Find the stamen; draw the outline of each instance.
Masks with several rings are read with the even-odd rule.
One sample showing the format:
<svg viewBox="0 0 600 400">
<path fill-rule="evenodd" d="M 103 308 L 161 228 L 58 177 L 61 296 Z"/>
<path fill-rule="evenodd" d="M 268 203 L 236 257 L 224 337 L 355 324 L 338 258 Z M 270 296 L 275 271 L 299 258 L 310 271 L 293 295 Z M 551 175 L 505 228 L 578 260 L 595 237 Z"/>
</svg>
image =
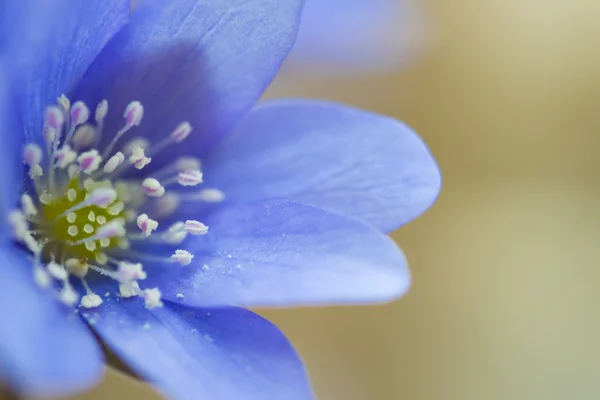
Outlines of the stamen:
<svg viewBox="0 0 600 400">
<path fill-rule="evenodd" d="M 121 152 L 117 152 L 107 161 L 103 169 L 105 173 L 112 173 L 118 166 L 122 164 L 125 158 L 124 154 Z"/>
<path fill-rule="evenodd" d="M 156 179 L 152 178 L 146 178 L 142 183 L 142 187 L 145 194 L 151 197 L 160 197 L 165 193 L 165 189 Z"/>
<path fill-rule="evenodd" d="M 132 153 L 129 159 L 130 163 L 137 169 L 140 170 L 142 169 L 151 162 L 151 158 L 145 156 L 144 151 L 144 149 L 138 146 L 137 146 L 133 148 Z"/>
<path fill-rule="evenodd" d="M 160 307 L 164 306 L 161 300 L 162 294 L 158 288 L 153 288 L 151 289 L 145 289 L 141 295 L 144 299 L 146 308 L 151 309 Z"/>
<path fill-rule="evenodd" d="M 142 119 L 144 109 L 140 102 L 136 101 L 132 101 L 126 108 L 124 114 L 125 122 L 125 126 L 120 130 L 117 133 L 113 139 L 104 151 L 103 158 L 108 156 L 111 152 L 113 148 L 120 138 L 128 131 L 133 127 L 139 125 Z"/>
<path fill-rule="evenodd" d="M 145 237 L 146 237 L 150 236 L 153 231 L 156 230 L 158 226 L 158 222 L 154 220 L 149 218 L 147 214 L 142 214 L 137 217 L 136 223 L 137 221 L 137 225 L 143 233 Z"/>
<path fill-rule="evenodd" d="M 96 129 L 92 125 L 88 124 L 85 124 L 78 126 L 71 140 L 73 143 L 75 148 L 79 149 L 88 147 L 93 143 L 96 137 Z"/>
<path fill-rule="evenodd" d="M 41 162 L 42 158 L 42 151 L 38 145 L 34 144 L 29 144 L 25 146 L 23 155 L 25 163 L 30 167 L 39 166 Z"/>
<path fill-rule="evenodd" d="M 99 156 L 98 151 L 94 149 L 80 154 L 77 160 L 80 170 L 86 174 L 90 174 L 98 169 L 100 164 L 102 160 L 102 156 Z"/>
<path fill-rule="evenodd" d="M 181 157 L 157 171 L 150 177 L 137 178 L 139 173 L 119 178 L 131 165 L 140 171 L 151 162 L 151 156 L 169 145 L 180 143 L 188 137 L 193 129 L 188 122 L 181 123 L 170 134 L 151 146 L 147 138 L 134 138 L 121 146 L 122 150 L 112 154 L 112 150 L 126 133 L 143 122 L 144 108 L 138 100 L 129 103 L 123 113 L 124 125 L 111 139 L 107 147 L 97 149 L 108 112 L 108 102 L 104 99 L 96 106 L 94 114 L 95 125 L 89 124 L 90 110 L 81 100 L 72 104 L 63 94 L 54 105 L 45 110 L 43 129 L 46 150 L 35 144 L 27 144 L 23 151 L 23 160 L 27 166 L 35 192 L 21 194 L 19 208 L 7 216 L 15 240 L 26 246 L 33 254 L 33 279 L 39 287 L 58 288 L 56 293 L 59 300 L 67 305 L 88 308 L 98 307 L 103 299 L 90 288 L 88 272 L 97 273 L 115 280 L 122 298 L 137 296 L 144 299 L 145 306 L 150 309 L 162 306 L 162 294 L 158 288 L 141 289 L 138 282 L 148 277 L 139 261 L 148 260 L 163 263 L 191 264 L 194 255 L 186 250 L 176 248 L 172 254 L 155 255 L 131 248 L 130 240 L 144 240 L 154 243 L 177 245 L 189 235 L 203 235 L 208 233 L 208 227 L 199 221 L 187 220 L 175 223 L 165 231 L 158 231 L 160 219 L 173 213 L 183 200 L 220 201 L 224 198 L 223 193 L 214 188 L 192 193 L 175 188 L 175 184 L 186 187 L 199 185 L 203 179 L 199 159 L 192 157 Z M 71 284 L 70 277 L 79 277 L 86 293 L 81 298 Z M 44 149 L 48 155 L 48 162 L 42 167 Z M 47 183 L 38 179 L 47 174 Z M 174 190 L 165 193 L 172 184 Z"/>
<path fill-rule="evenodd" d="M 93 308 L 97 307 L 102 304 L 103 301 L 100 296 L 93 292 L 83 277 L 81 281 L 86 291 L 86 295 L 81 298 L 80 305 L 85 308 Z"/>
<path fill-rule="evenodd" d="M 77 158 L 77 153 L 71 149 L 71 148 L 68 144 L 65 144 L 56 152 L 55 156 L 56 160 L 56 164 L 58 168 L 62 169 L 66 168 L 69 164 L 74 163 Z"/>
<path fill-rule="evenodd" d="M 172 256 L 171 254 L 171 258 L 176 261 L 182 265 L 189 265 L 194 257 L 194 255 L 189 252 L 185 250 L 179 249 L 178 248 Z"/>
<path fill-rule="evenodd" d="M 105 118 L 108 112 L 108 104 L 107 100 L 102 100 L 97 106 L 95 112 L 95 121 L 98 123 L 102 122 Z"/>
<path fill-rule="evenodd" d="M 21 197 L 21 208 L 23 212 L 27 217 L 31 217 L 37 215 L 38 212 L 36 208 L 30 195 L 24 193 Z"/>
<path fill-rule="evenodd" d="M 178 174 L 177 181 L 180 185 L 185 186 L 195 186 L 202 183 L 203 177 L 201 170 L 189 170 L 187 171 L 181 172 Z"/>
<path fill-rule="evenodd" d="M 187 232 L 193 235 L 204 235 L 208 233 L 208 227 L 202 223 L 198 221 L 194 220 L 186 220 L 183 229 Z"/>
</svg>

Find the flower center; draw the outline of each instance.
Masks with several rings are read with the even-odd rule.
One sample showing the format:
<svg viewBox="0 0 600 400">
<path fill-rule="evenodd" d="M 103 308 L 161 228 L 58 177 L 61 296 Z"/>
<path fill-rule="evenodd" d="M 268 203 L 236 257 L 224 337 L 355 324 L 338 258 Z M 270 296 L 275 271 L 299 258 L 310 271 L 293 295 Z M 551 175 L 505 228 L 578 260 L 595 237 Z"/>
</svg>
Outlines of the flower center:
<svg viewBox="0 0 600 400">
<path fill-rule="evenodd" d="M 21 208 L 10 213 L 10 219 L 15 239 L 26 246 L 34 256 L 34 279 L 41 287 L 59 287 L 57 295 L 62 302 L 87 308 L 96 307 L 103 301 L 86 282 L 91 273 L 115 280 L 121 297 L 142 297 L 148 309 L 163 305 L 159 288 L 141 289 L 138 281 L 148 277 L 141 261 L 149 260 L 184 265 L 190 264 L 194 256 L 186 250 L 174 248 L 189 235 L 205 235 L 209 228 L 197 220 L 186 220 L 175 223 L 165 230 L 159 230 L 159 221 L 170 215 L 185 201 L 221 201 L 224 195 L 217 189 L 189 190 L 203 182 L 199 159 L 182 157 L 142 178 L 128 178 L 128 169 L 133 168 L 145 172 L 154 155 L 171 145 L 178 144 L 188 137 L 192 129 L 188 122 L 181 123 L 166 137 L 152 146 L 145 138 L 135 138 L 120 146 L 120 151 L 113 152 L 124 135 L 140 124 L 145 108 L 136 100 L 127 106 L 123 115 L 125 123 L 101 152 L 95 148 L 100 142 L 109 103 L 104 100 L 96 107 L 95 124 L 89 123 L 89 108 L 80 101 L 72 105 L 64 95 L 58 99 L 58 105 L 47 108 L 43 130 L 47 162 L 41 147 L 33 143 L 25 145 L 23 156 L 32 183 L 29 190 L 21 195 Z M 146 241 L 174 245 L 173 253 L 169 256 L 157 256 L 135 250 L 141 241 Z M 81 297 L 72 284 L 79 282 L 86 294 Z"/>
</svg>

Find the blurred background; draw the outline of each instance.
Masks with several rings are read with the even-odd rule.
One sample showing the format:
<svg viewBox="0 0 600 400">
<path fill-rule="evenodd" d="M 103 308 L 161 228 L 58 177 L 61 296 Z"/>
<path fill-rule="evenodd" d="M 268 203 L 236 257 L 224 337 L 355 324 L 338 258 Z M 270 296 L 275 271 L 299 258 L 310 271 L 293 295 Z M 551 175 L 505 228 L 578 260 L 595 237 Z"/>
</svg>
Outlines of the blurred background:
<svg viewBox="0 0 600 400">
<path fill-rule="evenodd" d="M 600 299 L 600 253 L 597 246 L 600 235 L 600 158 L 597 153 L 600 146 L 600 1 L 596 0 L 422 0 L 428 38 L 413 59 L 396 70 L 338 77 L 298 76 L 278 82 L 268 96 L 306 96 L 333 99 L 405 120 L 424 137 L 441 166 L 445 181 L 439 201 L 427 214 L 392 234 L 408 256 L 415 282 L 409 295 L 393 304 L 375 307 L 259 311 L 285 330 L 305 359 L 321 400 L 459 400 L 600 399 L 600 318 L 596 310 Z M 150 389 L 110 371 L 104 384 L 90 393 L 72 399 L 159 399 Z"/>
</svg>

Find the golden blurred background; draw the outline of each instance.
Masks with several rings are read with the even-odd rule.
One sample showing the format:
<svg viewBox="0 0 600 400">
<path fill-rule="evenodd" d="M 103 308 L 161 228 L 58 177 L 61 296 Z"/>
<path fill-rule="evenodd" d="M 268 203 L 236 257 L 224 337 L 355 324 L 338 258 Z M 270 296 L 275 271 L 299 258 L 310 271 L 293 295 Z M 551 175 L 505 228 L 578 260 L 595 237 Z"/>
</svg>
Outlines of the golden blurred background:
<svg viewBox="0 0 600 400">
<path fill-rule="evenodd" d="M 596 249 L 600 230 L 600 156 L 600 2 L 596 0 L 431 0 L 422 2 L 426 8 L 431 37 L 419 59 L 397 71 L 331 80 L 314 77 L 285 83 L 270 94 L 326 97 L 397 117 L 409 123 L 427 140 L 442 169 L 445 182 L 440 200 L 427 214 L 392 235 L 409 256 L 415 283 L 408 296 L 392 304 L 378 307 L 271 310 L 261 312 L 285 330 L 305 359 L 321 400 L 461 400 L 600 399 L 600 318 L 595 310 L 600 300 L 600 254 Z M 159 399 L 150 389 L 111 372 L 103 384 L 90 393 L 72 399 Z"/>
</svg>

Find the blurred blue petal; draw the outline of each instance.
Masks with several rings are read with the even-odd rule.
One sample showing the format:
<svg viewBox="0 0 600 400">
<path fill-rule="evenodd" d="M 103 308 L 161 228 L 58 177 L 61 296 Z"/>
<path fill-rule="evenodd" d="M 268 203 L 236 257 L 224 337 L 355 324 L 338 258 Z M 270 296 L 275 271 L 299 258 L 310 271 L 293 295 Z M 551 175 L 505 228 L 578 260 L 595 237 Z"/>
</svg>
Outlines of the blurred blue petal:
<svg viewBox="0 0 600 400">
<path fill-rule="evenodd" d="M 204 163 L 206 186 L 221 189 L 230 203 L 238 203 L 274 199 L 291 199 L 315 205 L 336 212 L 364 219 L 384 231 L 391 231 L 419 216 L 433 204 L 440 189 L 440 172 L 426 145 L 409 127 L 393 119 L 334 103 L 304 100 L 287 100 L 264 103 L 246 117 Z"/>
<path fill-rule="evenodd" d="M 8 72 L 7 60 L 3 60 L 0 55 L 0 133 L 0 147 L 3 151 L 0 157 L 0 197 L 0 227 L 8 228 L 6 221 L 9 210 L 13 208 L 19 196 L 20 189 L 23 185 L 23 179 L 24 171 L 21 156 L 24 138 L 22 125 L 12 97 L 10 85 L 12 82 L 12 77 Z"/>
<path fill-rule="evenodd" d="M 115 352 L 124 361 L 140 376 L 155 386 L 171 400 L 224 399 L 264 400 L 271 399 L 294 400 L 309 400 L 313 398 L 307 376 L 301 361 L 287 339 L 274 325 L 250 311 L 241 309 L 188 309 L 167 303 L 164 308 L 151 311 L 145 309 L 140 298 L 127 301 L 109 298 L 97 310 L 82 312 L 90 325 Z"/>
<path fill-rule="evenodd" d="M 2 278 L 0 282 L 0 358 L 0 377 L 3 382 L 10 385 L 18 394 L 26 396 L 60 396 L 86 389 L 99 381 L 103 372 L 103 357 L 94 337 L 72 308 L 67 308 L 52 299 L 49 292 L 44 292 L 34 284 L 32 263 L 28 255 L 11 243 L 0 245 L 0 258 L 2 258 Z M 1 242 L 7 241 L 6 232 L 1 232 Z"/>
<path fill-rule="evenodd" d="M 306 0 L 297 40 L 286 66 L 297 69 L 324 70 L 338 74 L 345 71 L 370 70 L 374 71 L 395 67 L 411 59 L 422 43 L 424 32 L 423 21 L 420 9 L 414 0 Z"/>
<path fill-rule="evenodd" d="M 14 72 L 19 96 L 18 102 L 22 110 L 22 117 L 29 141 L 35 141 L 41 134 L 43 111 L 48 105 L 55 104 L 58 96 L 69 89 L 83 74 L 106 43 L 120 28 L 127 20 L 129 14 L 128 7 L 128 0 L 87 0 L 83 1 L 63 0 L 42 1 L 36 0 L 7 0 L 0 3 L 0 57 L 9 59 Z"/>
<path fill-rule="evenodd" d="M 209 235 L 190 237 L 182 246 L 196 255 L 189 266 L 154 263 L 144 263 L 149 276 L 143 283 L 149 287 L 158 286 L 166 299 L 192 306 L 282 306 L 375 303 L 389 301 L 405 293 L 410 284 L 410 278 L 403 254 L 393 241 L 374 228 L 361 222 L 310 206 L 288 201 L 273 201 L 220 209 L 203 220 L 209 227 Z"/>
<path fill-rule="evenodd" d="M 156 140 L 167 135 L 181 122 L 187 119 L 195 130 L 192 137 L 175 151 L 184 150 L 197 156 L 202 154 L 227 131 L 250 109 L 271 81 L 293 43 L 300 15 L 302 0 L 161 0 L 144 2 L 133 12 L 131 24 L 121 31 L 102 53 L 86 75 L 75 97 L 84 99 L 88 104 L 95 104 L 104 98 L 108 99 L 110 111 L 105 131 L 116 132 L 122 125 L 122 113 L 129 101 L 138 100 L 145 106 L 145 116 L 135 135 L 142 134 Z M 172 157 L 166 153 L 156 156 L 152 164 L 159 165 L 163 156 Z"/>
</svg>

